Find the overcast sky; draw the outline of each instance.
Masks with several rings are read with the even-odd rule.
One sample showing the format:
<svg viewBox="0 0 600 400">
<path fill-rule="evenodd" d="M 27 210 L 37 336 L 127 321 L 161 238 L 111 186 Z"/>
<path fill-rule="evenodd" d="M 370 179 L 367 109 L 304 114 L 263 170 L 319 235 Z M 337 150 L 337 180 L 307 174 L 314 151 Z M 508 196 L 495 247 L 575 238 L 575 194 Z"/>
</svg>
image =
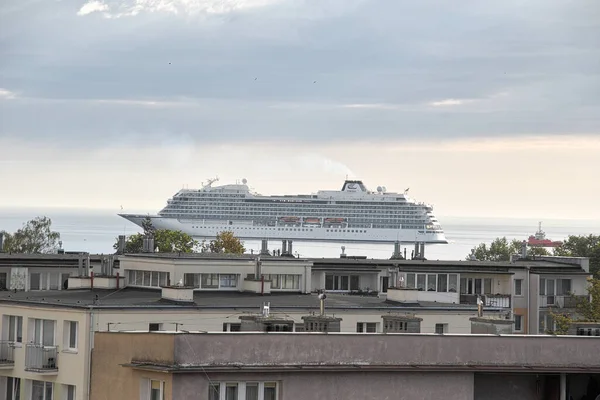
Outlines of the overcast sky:
<svg viewBox="0 0 600 400">
<path fill-rule="evenodd" d="M 219 175 L 223 184 L 245 178 L 262 194 L 297 193 L 340 188 L 346 175 L 363 179 L 372 189 L 381 184 L 397 192 L 409 187 L 414 198 L 434 204 L 439 215 L 600 218 L 600 3 L 596 0 L 519 0 L 493 1 L 469 0 L 118 0 L 96 1 L 56 0 L 1 0 L 0 11 L 0 206 L 55 206 L 158 211 L 181 186 L 197 187 L 209 177 Z"/>
</svg>

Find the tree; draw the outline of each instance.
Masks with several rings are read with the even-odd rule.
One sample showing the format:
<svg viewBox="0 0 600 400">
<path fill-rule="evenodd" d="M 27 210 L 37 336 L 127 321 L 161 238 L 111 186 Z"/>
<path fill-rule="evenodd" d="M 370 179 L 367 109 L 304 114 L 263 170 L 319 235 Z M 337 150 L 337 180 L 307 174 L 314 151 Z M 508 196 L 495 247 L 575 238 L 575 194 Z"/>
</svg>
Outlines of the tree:
<svg viewBox="0 0 600 400">
<path fill-rule="evenodd" d="M 585 236 L 580 236 L 572 235 L 560 246 L 554 249 L 554 254 L 558 256 L 583 257 L 588 257 L 590 260 L 590 271 L 594 276 L 595 278 L 600 279 L 600 235 L 593 235 L 592 234 Z"/>
<path fill-rule="evenodd" d="M 590 298 L 579 301 L 577 305 L 577 311 L 581 316 L 581 321 L 592 322 L 600 322 L 600 279 L 589 278 L 588 280 L 589 284 L 587 290 Z"/>
<path fill-rule="evenodd" d="M 555 330 L 546 330 L 550 334 L 563 335 L 567 334 L 571 325 L 574 321 L 587 322 L 600 322 L 600 279 L 588 278 L 589 284 L 587 288 L 588 296 L 578 300 L 576 306 L 577 314 L 575 315 L 569 313 L 551 311 L 549 312 L 555 322 L 556 328 Z"/>
<path fill-rule="evenodd" d="M 60 233 L 52 231 L 52 223 L 51 218 L 45 217 L 37 217 L 25 223 L 22 228 L 11 234 L 3 230 L 4 240 L 4 251 L 16 253 L 42 253 L 44 254 L 57 252 L 59 247 Z"/>
<path fill-rule="evenodd" d="M 242 241 L 238 238 L 230 231 L 223 231 L 217 234 L 216 239 L 210 241 L 207 245 L 205 241 L 202 244 L 202 252 L 220 253 L 229 254 L 244 254 L 245 248 Z"/>
<path fill-rule="evenodd" d="M 481 261 L 509 261 L 512 254 L 521 254 L 522 242 L 514 238 L 510 243 L 506 237 L 501 238 L 496 238 L 489 246 L 484 243 L 480 244 L 471 250 L 471 254 L 465 259 L 470 260 L 474 258 Z M 547 255 L 551 254 L 544 248 L 540 247 L 532 247 L 528 249 L 528 256 L 534 256 Z"/>
<path fill-rule="evenodd" d="M 146 217 L 142 222 L 142 227 L 145 233 L 138 233 L 130 236 L 126 239 L 125 246 L 125 253 L 139 253 L 143 251 L 143 242 L 145 238 L 154 238 L 154 248 L 161 252 L 174 252 L 191 253 L 195 251 L 199 245 L 198 241 L 194 240 L 190 235 L 181 231 L 169 230 L 158 230 L 153 226 L 150 218 Z M 113 247 L 116 251 L 118 248 L 118 237 Z"/>
</svg>

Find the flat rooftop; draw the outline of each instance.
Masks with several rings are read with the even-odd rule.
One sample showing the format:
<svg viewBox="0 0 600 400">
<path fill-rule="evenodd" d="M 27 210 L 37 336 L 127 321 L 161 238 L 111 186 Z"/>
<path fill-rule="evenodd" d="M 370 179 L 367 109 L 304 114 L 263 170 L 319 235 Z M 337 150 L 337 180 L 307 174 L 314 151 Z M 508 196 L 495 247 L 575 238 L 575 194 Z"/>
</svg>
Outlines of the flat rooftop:
<svg viewBox="0 0 600 400">
<path fill-rule="evenodd" d="M 319 310 L 319 300 L 316 294 L 278 293 L 262 296 L 252 293 L 228 292 L 219 291 L 211 292 L 194 292 L 194 303 L 177 303 L 162 299 L 160 290 L 129 288 L 116 290 L 96 289 L 92 290 L 84 289 L 59 290 L 32 292 L 18 292 L 6 291 L 0 292 L 0 304 L 26 304 L 47 307 L 61 307 L 107 309 L 134 309 L 145 308 L 168 309 L 178 308 L 215 309 L 253 309 L 258 310 L 266 302 L 270 302 L 271 310 Z M 414 310 L 446 310 L 475 312 L 477 308 L 473 305 L 426 302 L 400 304 L 386 301 L 384 297 L 343 294 L 328 294 L 325 303 L 327 310 L 334 311 L 345 311 L 354 309 L 390 311 L 395 310 L 406 312 Z M 503 309 L 486 308 L 488 312 L 501 311 Z"/>
</svg>

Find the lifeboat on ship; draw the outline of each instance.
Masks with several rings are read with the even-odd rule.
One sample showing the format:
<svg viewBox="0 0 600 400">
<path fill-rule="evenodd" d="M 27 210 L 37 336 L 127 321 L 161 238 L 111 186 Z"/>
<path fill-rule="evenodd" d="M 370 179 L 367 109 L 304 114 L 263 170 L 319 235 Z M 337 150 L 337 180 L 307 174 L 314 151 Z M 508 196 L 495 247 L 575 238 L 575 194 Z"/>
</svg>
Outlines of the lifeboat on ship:
<svg viewBox="0 0 600 400">
<path fill-rule="evenodd" d="M 320 218 L 315 218 L 309 217 L 311 218 L 304 218 L 304 222 L 307 224 L 320 224 L 321 221 Z"/>
<path fill-rule="evenodd" d="M 280 218 L 280 221 L 287 224 L 294 224 L 299 222 L 300 218 L 298 217 L 289 216 L 285 216 Z"/>
</svg>

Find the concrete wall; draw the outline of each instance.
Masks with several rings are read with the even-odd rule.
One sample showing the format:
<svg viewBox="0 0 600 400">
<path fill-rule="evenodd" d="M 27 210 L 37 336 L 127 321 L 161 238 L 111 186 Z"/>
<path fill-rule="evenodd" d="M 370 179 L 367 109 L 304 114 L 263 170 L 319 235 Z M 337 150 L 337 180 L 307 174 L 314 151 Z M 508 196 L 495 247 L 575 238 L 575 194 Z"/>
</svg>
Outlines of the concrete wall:
<svg viewBox="0 0 600 400">
<path fill-rule="evenodd" d="M 523 367 L 530 366 L 535 373 L 535 368 L 567 370 L 572 367 L 588 367 L 600 371 L 597 354 L 598 339 L 594 337 L 519 336 L 515 335 L 500 336 L 476 335 L 453 336 L 439 335 L 387 334 L 375 335 L 353 334 L 254 334 L 250 333 L 236 334 L 209 334 L 181 334 L 175 336 L 175 358 L 178 364 L 195 364 L 199 359 L 193 354 L 202 354 L 202 363 L 209 365 L 229 365 L 233 363 L 250 364 L 254 366 L 283 364 L 288 365 L 312 365 L 316 364 L 344 366 L 363 364 L 391 365 L 412 369 L 416 365 L 424 369 L 452 365 L 454 370 L 471 365 L 481 368 L 510 369 L 522 371 Z"/>
<path fill-rule="evenodd" d="M 505 400 L 509 399 L 530 400 L 538 400 L 545 397 L 539 397 L 538 392 L 538 378 L 543 384 L 544 377 L 539 378 L 533 374 L 521 374 L 517 375 L 505 374 L 490 374 L 476 373 L 474 379 L 474 400 Z"/>
<path fill-rule="evenodd" d="M 163 363 L 172 363 L 174 352 L 174 336 L 170 335 L 157 333 L 145 335 L 132 335 L 116 333 L 104 334 L 100 333 L 95 336 L 95 349 L 93 353 L 93 360 L 91 390 L 90 400 L 127 400 L 140 399 L 141 383 L 143 379 L 154 379 L 164 382 L 165 391 L 164 400 L 172 400 L 173 384 L 171 375 L 159 372 L 140 371 L 120 366 L 134 359 Z"/>
<path fill-rule="evenodd" d="M 353 372 L 339 373 L 335 372 L 317 373 L 294 373 L 230 374 L 209 374 L 211 382 L 262 381 L 276 381 L 280 383 L 279 390 L 279 399 L 292 400 L 320 399 L 361 400 L 400 400 L 425 399 L 468 400 L 473 399 L 473 373 L 395 373 L 383 372 L 375 373 Z M 174 385 L 173 400 L 183 400 L 207 398 L 209 388 L 206 376 L 201 374 L 174 375 Z"/>
</svg>

